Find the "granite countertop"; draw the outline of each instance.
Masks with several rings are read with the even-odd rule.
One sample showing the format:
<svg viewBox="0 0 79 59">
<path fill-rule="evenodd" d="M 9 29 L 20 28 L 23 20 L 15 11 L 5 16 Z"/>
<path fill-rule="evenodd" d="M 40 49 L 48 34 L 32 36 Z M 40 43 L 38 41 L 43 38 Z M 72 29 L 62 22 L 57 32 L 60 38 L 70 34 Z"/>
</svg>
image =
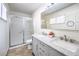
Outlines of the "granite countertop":
<svg viewBox="0 0 79 59">
<path fill-rule="evenodd" d="M 67 42 L 64 41 L 59 39 L 60 38 L 54 37 L 55 38 L 50 38 L 47 36 L 46 36 L 39 34 L 33 34 L 32 36 L 36 37 L 36 38 L 49 46 L 53 48 L 62 53 L 66 55 L 71 56 L 79 55 L 78 49 L 79 51 L 79 45 L 73 43 Z"/>
</svg>

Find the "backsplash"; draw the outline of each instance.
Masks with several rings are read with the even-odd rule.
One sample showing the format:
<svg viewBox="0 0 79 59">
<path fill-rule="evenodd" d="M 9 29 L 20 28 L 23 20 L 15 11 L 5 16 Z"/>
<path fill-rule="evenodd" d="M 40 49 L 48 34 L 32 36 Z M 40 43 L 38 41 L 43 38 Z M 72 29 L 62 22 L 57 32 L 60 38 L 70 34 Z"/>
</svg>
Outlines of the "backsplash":
<svg viewBox="0 0 79 59">
<path fill-rule="evenodd" d="M 70 39 L 71 39 L 79 41 L 78 37 L 79 39 L 79 31 L 75 31 L 67 30 L 52 30 L 46 29 L 42 29 L 42 33 L 45 33 L 46 34 L 51 31 L 55 33 L 55 36 L 59 37 L 62 36 L 62 38 L 65 34 L 69 40 Z"/>
<path fill-rule="evenodd" d="M 78 40 L 79 41 L 79 39 L 77 38 L 79 38 L 78 34 L 79 36 L 79 31 L 75 31 L 65 30 L 52 30 L 55 34 L 57 36 L 64 36 L 65 35 L 70 39 Z"/>
</svg>

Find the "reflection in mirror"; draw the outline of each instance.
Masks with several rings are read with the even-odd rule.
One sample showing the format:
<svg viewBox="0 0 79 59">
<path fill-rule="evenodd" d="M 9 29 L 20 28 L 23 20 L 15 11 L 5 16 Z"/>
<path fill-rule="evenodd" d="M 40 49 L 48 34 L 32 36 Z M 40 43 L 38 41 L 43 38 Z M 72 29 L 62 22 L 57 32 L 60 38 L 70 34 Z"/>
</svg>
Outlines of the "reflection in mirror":
<svg viewBox="0 0 79 59">
<path fill-rule="evenodd" d="M 74 4 L 72 3 L 59 3 L 55 4 L 53 3 L 50 8 L 48 6 L 47 8 L 43 13 L 42 11 L 41 17 L 42 21 L 41 19 L 42 23 L 41 22 L 42 26 L 41 24 L 42 29 L 65 29 L 65 28 L 66 24 L 65 26 L 66 17 L 68 16 L 65 16 L 69 13 L 71 13 L 64 8 L 66 8 L 71 6 L 72 5 Z M 67 12 L 66 13 L 66 11 L 67 11 Z"/>
<path fill-rule="evenodd" d="M 64 15 L 60 15 L 62 16 L 58 16 L 56 19 L 56 22 L 58 23 L 62 23 L 61 24 L 65 22 L 65 16 Z M 60 20 L 61 20 L 61 21 L 60 22 Z"/>
<path fill-rule="evenodd" d="M 55 24 L 56 22 L 56 18 L 50 18 L 49 22 L 50 20 L 50 24 Z"/>
<path fill-rule="evenodd" d="M 41 21 L 42 21 L 41 25 L 42 29 L 46 29 L 47 27 L 47 22 L 44 16 L 42 14 Z"/>
</svg>

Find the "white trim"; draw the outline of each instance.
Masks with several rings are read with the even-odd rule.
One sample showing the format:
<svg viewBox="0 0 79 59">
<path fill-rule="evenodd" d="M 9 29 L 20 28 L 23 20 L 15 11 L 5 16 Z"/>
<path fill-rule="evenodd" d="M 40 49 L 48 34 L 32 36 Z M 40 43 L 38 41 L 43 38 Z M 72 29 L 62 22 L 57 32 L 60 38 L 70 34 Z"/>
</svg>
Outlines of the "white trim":
<svg viewBox="0 0 79 59">
<path fill-rule="evenodd" d="M 1 16 L 0 19 L 1 20 L 5 22 L 7 22 L 7 20 L 4 20 Z"/>
<path fill-rule="evenodd" d="M 23 44 L 15 46 L 9 48 L 9 50 L 12 49 L 20 47 L 25 45 L 27 44 Z"/>
</svg>

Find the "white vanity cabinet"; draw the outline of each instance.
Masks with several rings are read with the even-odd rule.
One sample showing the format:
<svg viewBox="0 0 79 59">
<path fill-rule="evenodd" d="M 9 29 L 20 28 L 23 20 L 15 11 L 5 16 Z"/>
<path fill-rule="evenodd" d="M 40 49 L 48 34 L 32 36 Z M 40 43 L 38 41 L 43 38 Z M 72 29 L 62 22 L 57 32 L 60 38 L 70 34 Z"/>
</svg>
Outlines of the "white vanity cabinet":
<svg viewBox="0 0 79 59">
<path fill-rule="evenodd" d="M 53 48 L 49 47 L 48 50 L 48 56 L 63 56 L 65 55 L 59 52 Z"/>
<path fill-rule="evenodd" d="M 37 57 L 38 55 L 38 40 L 34 37 L 32 37 L 32 51 Z"/>
<path fill-rule="evenodd" d="M 47 46 L 36 38 L 34 37 L 32 37 L 32 52 L 33 52 L 35 56 L 47 56 L 47 52 L 46 49 L 47 51 Z"/>
<path fill-rule="evenodd" d="M 33 40 L 32 44 L 33 44 L 32 50 L 35 56 L 63 56 L 63 54 L 62 54 L 56 50 L 49 46 L 45 43 L 41 41 L 37 38 L 34 38 L 33 36 L 32 40 Z"/>
<path fill-rule="evenodd" d="M 38 54 L 39 52 L 39 56 L 63 56 L 63 54 L 62 54 L 53 48 L 52 48 L 44 43 L 40 41 L 38 49 L 39 49 L 38 52 L 39 50 Z"/>
<path fill-rule="evenodd" d="M 40 57 L 41 56 L 48 56 L 48 49 L 49 47 L 45 44 L 43 42 L 39 41 L 38 52 Z"/>
</svg>

